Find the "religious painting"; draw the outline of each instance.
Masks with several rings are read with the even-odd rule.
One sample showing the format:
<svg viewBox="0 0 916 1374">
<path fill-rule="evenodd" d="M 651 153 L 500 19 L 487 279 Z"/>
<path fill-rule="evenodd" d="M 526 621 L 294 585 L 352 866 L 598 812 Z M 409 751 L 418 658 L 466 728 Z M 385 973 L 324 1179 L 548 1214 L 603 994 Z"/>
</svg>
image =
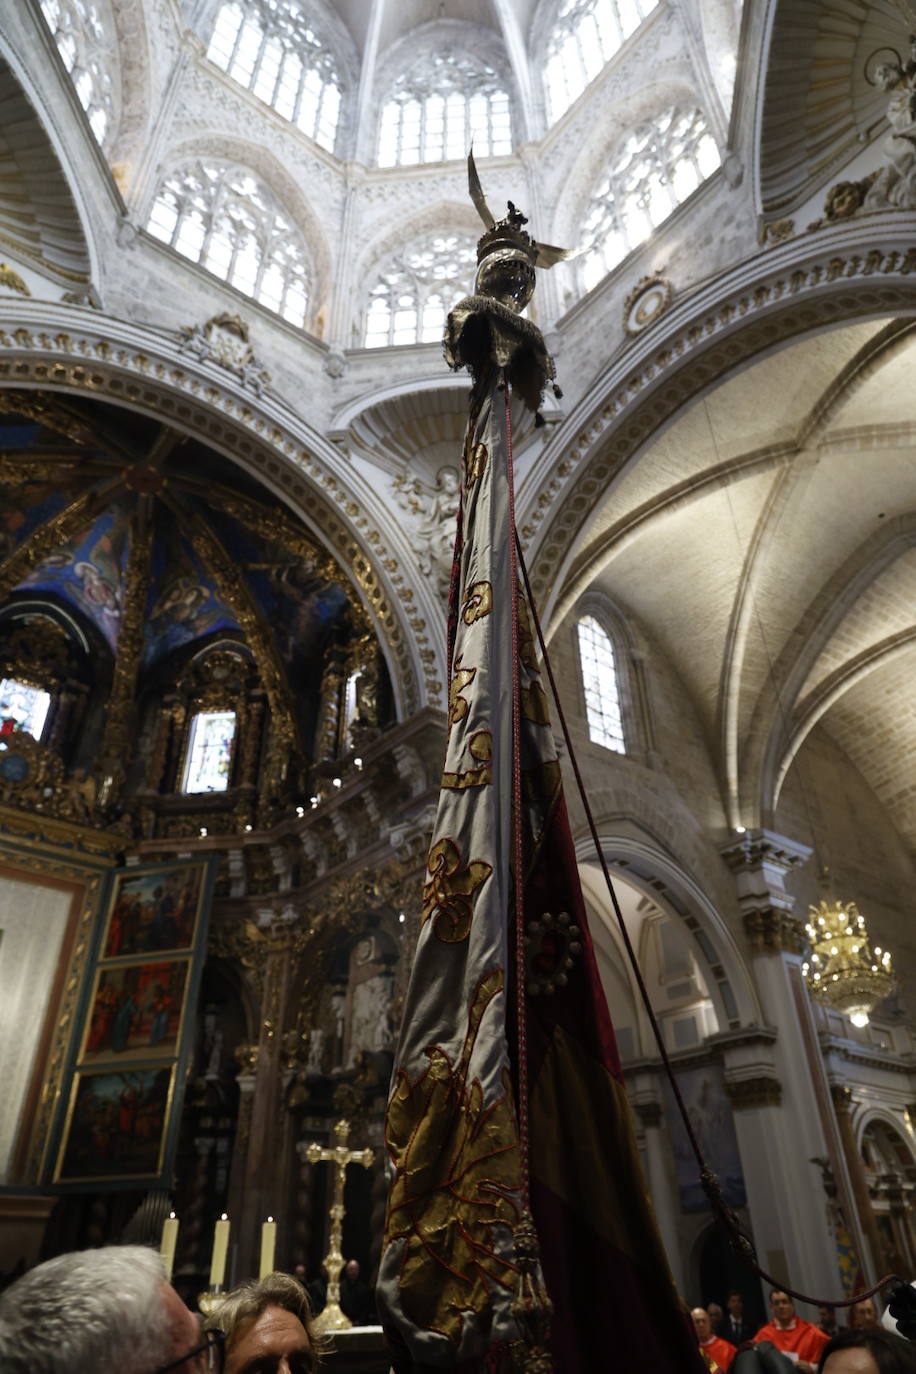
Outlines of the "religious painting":
<svg viewBox="0 0 916 1374">
<path fill-rule="evenodd" d="M 166 529 L 154 546 L 144 628 L 143 662 L 146 667 L 201 637 L 220 631 L 239 629 L 238 623 L 220 598 L 212 578 L 205 570 L 190 543 L 173 529 Z"/>
<path fill-rule="evenodd" d="M 120 1061 L 143 1060 L 177 1054 L 190 961 L 186 958 L 175 958 L 165 961 L 104 965 L 99 967 L 86 1021 L 81 1059 L 84 1064 L 114 1057 Z"/>
<path fill-rule="evenodd" d="M 676 1077 L 693 1130 L 707 1160 L 719 1179 L 725 1202 L 732 1207 L 740 1207 L 746 1204 L 746 1191 L 731 1106 L 725 1091 L 724 1070 L 720 1064 L 677 1070 Z M 666 1082 L 666 1112 L 671 1134 L 681 1205 L 685 1212 L 704 1212 L 709 1206 L 699 1180 L 697 1164 L 683 1123 L 670 1088 Z"/>
<path fill-rule="evenodd" d="M 64 509 L 68 498 L 59 482 L 32 480 L 0 483 L 0 563 L 9 556 L 39 526 Z M 0 443 L 0 448 L 6 448 L 4 431 L 4 439 Z"/>
<path fill-rule="evenodd" d="M 62 544 L 23 580 L 20 587 L 55 593 L 85 614 L 99 629 L 112 649 L 116 650 L 123 608 L 123 579 L 129 552 L 129 521 L 123 508 L 115 507 L 103 515 L 73 540 Z"/>
<path fill-rule="evenodd" d="M 74 1075 L 69 1106 L 54 1182 L 71 1183 L 116 1179 L 153 1180 L 161 1176 L 176 1070 L 174 1065 L 128 1069 L 108 1069 Z"/>
<path fill-rule="evenodd" d="M 206 864 L 198 861 L 189 863 L 123 870 L 117 875 L 110 902 L 110 910 L 100 957 L 105 960 L 163 951 L 190 950 L 194 941 L 203 892 Z"/>
</svg>

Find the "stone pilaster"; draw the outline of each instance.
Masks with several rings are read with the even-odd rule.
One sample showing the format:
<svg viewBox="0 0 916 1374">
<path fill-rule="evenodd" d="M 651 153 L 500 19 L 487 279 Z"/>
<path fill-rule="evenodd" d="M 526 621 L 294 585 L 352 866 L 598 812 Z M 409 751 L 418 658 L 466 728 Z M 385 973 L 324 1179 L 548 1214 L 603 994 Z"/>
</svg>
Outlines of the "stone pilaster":
<svg viewBox="0 0 916 1374">
<path fill-rule="evenodd" d="M 737 836 L 722 848 L 723 857 L 734 876 L 737 899 L 750 948 L 764 1027 L 713 1037 L 722 1046 L 757 1248 L 765 1268 L 791 1285 L 826 1295 L 840 1291 L 835 1241 L 813 1158 L 828 1158 L 836 1176 L 845 1170 L 811 1009 L 800 966 L 805 926 L 793 913 L 794 899 L 785 886 L 787 875 L 811 856 L 809 847 L 762 828 Z"/>
<path fill-rule="evenodd" d="M 648 1188 L 663 1244 L 675 1284 L 681 1294 L 685 1294 L 685 1272 L 679 1232 L 680 1201 L 674 1169 L 674 1160 L 670 1140 L 665 1124 L 663 1107 L 658 1095 L 660 1086 L 657 1075 L 637 1074 L 628 1091 L 632 1107 L 640 1127 L 644 1145 L 644 1156 Z"/>
</svg>

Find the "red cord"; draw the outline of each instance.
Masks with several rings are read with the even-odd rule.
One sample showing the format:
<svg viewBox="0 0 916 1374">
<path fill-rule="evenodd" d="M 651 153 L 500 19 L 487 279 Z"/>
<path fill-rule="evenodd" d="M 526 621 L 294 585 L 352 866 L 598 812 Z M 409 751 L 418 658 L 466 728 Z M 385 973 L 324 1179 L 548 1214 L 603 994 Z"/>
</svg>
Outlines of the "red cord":
<svg viewBox="0 0 916 1374">
<path fill-rule="evenodd" d="M 529 1186 L 528 1058 L 525 993 L 524 892 L 524 866 L 521 760 L 521 714 L 518 598 L 519 576 L 515 532 L 514 478 L 509 386 L 504 376 L 503 385 L 505 417 L 508 513 L 509 575 L 511 602 L 512 709 L 512 817 L 514 864 L 515 970 L 518 1099 L 517 1106 L 523 1206 L 526 1211 L 530 1205 Z"/>
</svg>

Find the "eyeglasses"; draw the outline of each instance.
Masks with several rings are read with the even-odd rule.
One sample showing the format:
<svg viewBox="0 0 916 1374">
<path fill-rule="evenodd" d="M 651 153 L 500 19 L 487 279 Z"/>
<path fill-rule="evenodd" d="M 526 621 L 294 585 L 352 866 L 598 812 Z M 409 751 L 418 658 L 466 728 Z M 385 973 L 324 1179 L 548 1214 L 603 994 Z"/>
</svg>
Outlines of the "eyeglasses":
<svg viewBox="0 0 916 1374">
<path fill-rule="evenodd" d="M 180 1369 L 187 1362 L 203 1354 L 206 1358 L 202 1368 L 208 1374 L 223 1374 L 224 1366 L 224 1351 L 226 1336 L 222 1330 L 210 1329 L 204 1333 L 206 1338 L 204 1342 L 170 1363 L 158 1367 L 152 1374 L 166 1374 L 170 1371 Z"/>
</svg>

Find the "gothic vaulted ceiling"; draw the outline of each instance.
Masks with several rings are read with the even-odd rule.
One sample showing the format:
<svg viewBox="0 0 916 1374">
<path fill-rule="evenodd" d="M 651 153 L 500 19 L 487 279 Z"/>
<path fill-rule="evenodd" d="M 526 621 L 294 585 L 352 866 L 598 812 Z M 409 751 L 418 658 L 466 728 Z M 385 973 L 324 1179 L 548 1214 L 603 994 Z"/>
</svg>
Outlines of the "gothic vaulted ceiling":
<svg viewBox="0 0 916 1374">
<path fill-rule="evenodd" d="M 916 467 L 911 379 L 916 356 L 916 337 L 910 322 L 883 320 L 852 325 L 796 343 L 735 376 L 690 409 L 615 483 L 591 525 L 577 586 L 599 588 L 636 617 L 665 650 L 690 692 L 718 768 L 727 821 L 748 826 L 766 822 L 812 730 L 823 729 L 842 747 L 886 806 L 900 833 L 916 848 L 916 792 L 911 775 L 916 742 L 911 686 L 916 672 Z"/>
</svg>

